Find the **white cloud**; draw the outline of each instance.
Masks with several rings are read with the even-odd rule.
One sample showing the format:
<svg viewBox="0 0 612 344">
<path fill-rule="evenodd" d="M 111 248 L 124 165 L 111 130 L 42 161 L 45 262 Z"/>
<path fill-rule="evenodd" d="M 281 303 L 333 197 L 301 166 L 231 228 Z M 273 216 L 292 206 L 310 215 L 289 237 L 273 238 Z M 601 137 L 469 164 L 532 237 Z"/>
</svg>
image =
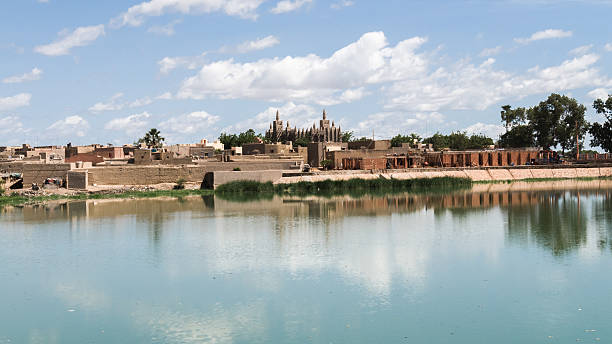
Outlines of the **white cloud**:
<svg viewBox="0 0 612 344">
<path fill-rule="evenodd" d="M 390 99 L 386 104 L 386 108 L 398 108 L 414 111 L 439 111 L 444 109 L 459 110 L 483 110 L 505 99 L 519 99 L 530 95 L 566 91 L 583 87 L 608 85 L 611 81 L 605 77 L 600 76 L 599 71 L 594 65 L 600 57 L 592 53 L 564 61 L 559 65 L 546 68 L 535 67 L 530 69 L 525 73 L 518 75 L 499 70 L 493 68 L 495 60 L 490 58 L 480 65 L 474 65 L 466 61 L 461 61 L 456 64 L 445 67 L 440 67 L 431 73 L 416 80 L 409 80 L 396 82 L 386 91 Z"/>
<path fill-rule="evenodd" d="M 340 0 L 336 2 L 331 4 L 330 7 L 333 9 L 341 9 L 341 8 L 353 6 L 355 4 L 354 1 L 348 0 Z"/>
<path fill-rule="evenodd" d="M 123 93 L 118 93 L 109 98 L 108 102 L 100 102 L 95 104 L 89 108 L 89 111 L 96 113 L 107 111 L 115 111 L 123 109 L 126 105 L 118 101 L 123 97 Z"/>
<path fill-rule="evenodd" d="M 396 135 L 399 133 L 425 133 L 430 126 L 439 128 L 444 122 L 444 116 L 437 112 L 408 114 L 403 112 L 396 112 L 390 111 L 388 112 L 381 112 L 369 115 L 364 120 L 359 122 L 355 127 L 350 128 L 355 134 L 358 137 L 362 136 L 371 137 L 374 130 L 375 139 L 388 138 Z"/>
<path fill-rule="evenodd" d="M 223 129 L 224 132 L 242 132 L 251 129 L 262 133 L 269 129 L 269 125 L 275 118 L 276 112 L 279 111 L 280 119 L 284 121 L 284 125 L 286 125 L 288 120 L 291 127 L 304 128 L 312 127 L 312 124 L 321 119 L 321 112 L 308 105 L 298 104 L 297 106 L 294 102 L 289 102 L 280 107 L 269 107 L 265 110 L 252 117 L 234 124 Z"/>
<path fill-rule="evenodd" d="M 275 36 L 271 35 L 266 37 L 252 41 L 248 41 L 241 44 L 237 46 L 236 51 L 240 53 L 246 53 L 252 51 L 262 50 L 276 45 L 281 42 Z"/>
<path fill-rule="evenodd" d="M 165 57 L 161 60 L 157 62 L 160 68 L 160 73 L 167 74 L 173 70 L 180 67 L 185 67 L 191 70 L 195 69 L 201 66 L 205 63 L 204 57 L 208 54 L 206 52 L 198 56 L 192 57 Z"/>
<path fill-rule="evenodd" d="M 134 26 L 141 26 L 146 17 L 159 16 L 169 13 L 194 14 L 210 13 L 215 12 L 223 12 L 228 15 L 251 19 L 257 18 L 256 10 L 264 0 L 149 0 L 133 6 L 116 18 L 111 21 L 111 24 L 118 27 L 127 25 Z"/>
<path fill-rule="evenodd" d="M 153 26 L 148 29 L 147 32 L 156 34 L 160 35 L 171 36 L 175 34 L 174 26 L 175 26 L 183 21 L 179 20 L 176 20 L 162 26 Z"/>
<path fill-rule="evenodd" d="M 172 117 L 160 123 L 159 127 L 172 136 L 190 135 L 204 132 L 209 129 L 222 118 L 220 116 L 212 115 L 205 111 L 197 111 L 178 116 Z"/>
<path fill-rule="evenodd" d="M 365 33 L 358 41 L 336 51 L 330 58 L 322 58 L 313 54 L 301 57 L 288 56 L 284 58 L 264 59 L 248 63 L 236 63 L 233 59 L 218 61 L 204 65 L 198 74 L 185 80 L 176 96 L 180 98 L 202 99 L 208 97 L 217 97 L 223 99 L 248 98 L 275 101 L 299 101 L 308 100 L 323 104 L 343 102 L 342 95 L 347 96 L 346 90 L 361 88 L 365 85 L 417 77 L 426 70 L 427 62 L 424 56 L 416 54 L 415 50 L 425 42 L 424 38 L 416 37 L 403 41 L 393 47 L 389 47 L 384 33 L 380 32 Z"/>
<path fill-rule="evenodd" d="M 281 0 L 283 1 L 279 1 L 273 9 L 271 9 L 271 12 L 275 14 L 280 14 L 289 12 L 294 11 L 300 8 L 306 4 L 310 3 L 313 1 L 311 0 Z"/>
<path fill-rule="evenodd" d="M 591 99 L 607 99 L 609 94 L 612 94 L 611 90 L 603 88 L 598 88 L 588 92 L 587 96 L 588 95 Z"/>
<path fill-rule="evenodd" d="M 164 100 L 169 100 L 173 99 L 173 95 L 169 92 L 166 92 L 156 97 L 155 99 Z"/>
<path fill-rule="evenodd" d="M 19 117 L 8 115 L 10 116 L 0 117 L 0 134 L 5 135 L 9 135 L 22 134 L 30 131 L 29 129 L 25 129 L 23 123 Z"/>
<path fill-rule="evenodd" d="M 604 47 L 605 50 L 611 52 L 612 52 L 612 43 L 607 43 Z"/>
<path fill-rule="evenodd" d="M 5 83 L 21 83 L 27 81 L 32 81 L 39 80 L 44 72 L 42 70 L 37 68 L 33 68 L 31 72 L 23 74 L 24 75 L 14 76 L 5 78 L 2 82 Z"/>
<path fill-rule="evenodd" d="M 122 131 L 130 135 L 135 135 L 141 133 L 147 127 L 148 123 L 147 119 L 151 116 L 148 112 L 144 112 L 139 114 L 134 114 L 126 117 L 116 118 L 108 122 L 104 127 L 104 129 L 111 130 Z"/>
<path fill-rule="evenodd" d="M 129 106 L 131 108 L 145 106 L 150 104 L 153 103 L 153 99 L 147 96 L 136 100 L 130 103 Z"/>
<path fill-rule="evenodd" d="M 463 129 L 462 131 L 466 132 L 467 135 L 484 135 L 491 138 L 496 139 L 505 132 L 505 127 L 501 125 L 495 124 L 487 124 L 479 122 L 468 127 Z"/>
<path fill-rule="evenodd" d="M 487 48 L 483 49 L 479 55 L 479 56 L 483 57 L 487 57 L 492 56 L 499 54 L 502 50 L 502 46 L 497 46 L 493 48 Z"/>
<path fill-rule="evenodd" d="M 14 96 L 5 97 L 0 99 L 0 111 L 10 110 L 21 107 L 28 106 L 30 102 L 32 96 L 28 93 L 21 93 Z"/>
<path fill-rule="evenodd" d="M 580 56 L 589 53 L 593 46 L 592 44 L 588 44 L 590 45 L 586 45 L 580 46 L 571 50 L 569 53 L 572 55 Z"/>
<path fill-rule="evenodd" d="M 567 31 L 556 29 L 548 29 L 546 30 L 540 31 L 533 34 L 527 38 L 514 38 L 515 42 L 522 44 L 527 44 L 531 42 L 540 40 L 549 39 L 554 39 L 571 37 L 573 35 L 572 31 Z"/>
<path fill-rule="evenodd" d="M 75 116 L 70 116 L 63 119 L 55 122 L 50 126 L 49 125 L 48 130 L 52 131 L 52 134 L 71 135 L 75 135 L 79 137 L 84 137 L 89 127 L 89 123 L 84 119 L 77 115 L 73 115 Z"/>
<path fill-rule="evenodd" d="M 43 45 L 35 47 L 35 52 L 50 56 L 57 56 L 70 54 L 70 49 L 76 47 L 80 47 L 88 45 L 99 38 L 101 36 L 105 34 L 104 25 L 99 25 L 95 26 L 79 27 L 77 29 L 70 33 L 59 34 L 61 38 L 54 42 L 47 45 Z"/>
</svg>

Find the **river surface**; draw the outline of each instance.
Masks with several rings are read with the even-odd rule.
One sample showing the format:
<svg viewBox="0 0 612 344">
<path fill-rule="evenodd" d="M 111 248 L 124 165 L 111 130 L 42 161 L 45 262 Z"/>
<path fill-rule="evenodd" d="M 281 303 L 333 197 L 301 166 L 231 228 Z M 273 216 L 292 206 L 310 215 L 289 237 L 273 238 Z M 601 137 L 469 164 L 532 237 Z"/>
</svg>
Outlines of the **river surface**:
<svg viewBox="0 0 612 344">
<path fill-rule="evenodd" d="M 477 185 L 471 190 L 442 194 L 315 198 L 272 198 L 242 202 L 214 197 L 192 197 L 180 199 L 109 200 L 62 202 L 40 206 L 8 207 L 0 210 L 0 343 L 544 343 L 612 343 L 612 183 L 603 181 Z"/>
</svg>

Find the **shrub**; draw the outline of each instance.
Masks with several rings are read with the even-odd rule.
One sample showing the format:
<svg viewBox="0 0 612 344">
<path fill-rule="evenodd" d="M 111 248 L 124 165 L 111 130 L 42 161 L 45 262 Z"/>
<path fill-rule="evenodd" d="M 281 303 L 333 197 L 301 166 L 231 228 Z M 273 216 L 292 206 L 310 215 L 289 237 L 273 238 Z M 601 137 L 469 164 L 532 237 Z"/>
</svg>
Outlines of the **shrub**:
<svg viewBox="0 0 612 344">
<path fill-rule="evenodd" d="M 233 168 L 233 171 L 241 171 L 241 168 L 240 167 L 237 167 Z"/>
<path fill-rule="evenodd" d="M 186 179 L 181 178 L 179 179 L 178 179 L 175 186 L 174 187 L 175 190 L 181 190 L 185 188 Z"/>
</svg>

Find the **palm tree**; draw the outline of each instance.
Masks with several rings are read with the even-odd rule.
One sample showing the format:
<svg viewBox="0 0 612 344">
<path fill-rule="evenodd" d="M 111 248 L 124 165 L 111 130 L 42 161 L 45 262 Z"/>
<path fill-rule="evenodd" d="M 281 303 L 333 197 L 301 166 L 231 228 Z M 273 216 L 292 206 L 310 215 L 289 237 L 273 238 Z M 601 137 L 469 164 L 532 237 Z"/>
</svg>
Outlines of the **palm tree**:
<svg viewBox="0 0 612 344">
<path fill-rule="evenodd" d="M 155 128 L 152 128 L 146 133 L 144 137 L 139 139 L 137 142 L 138 144 L 143 143 L 148 147 L 151 148 L 161 148 L 163 144 L 163 141 L 165 141 L 165 138 L 160 136 L 160 131 Z"/>
</svg>

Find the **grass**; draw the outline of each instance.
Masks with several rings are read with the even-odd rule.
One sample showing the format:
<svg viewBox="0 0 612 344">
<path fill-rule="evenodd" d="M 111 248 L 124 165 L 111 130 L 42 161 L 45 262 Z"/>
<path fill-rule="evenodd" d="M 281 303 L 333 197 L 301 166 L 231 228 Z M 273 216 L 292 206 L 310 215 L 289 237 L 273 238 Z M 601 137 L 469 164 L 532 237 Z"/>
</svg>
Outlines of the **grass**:
<svg viewBox="0 0 612 344">
<path fill-rule="evenodd" d="M 612 180 L 612 177 L 581 177 L 571 178 L 554 177 L 550 178 L 531 178 L 516 180 L 492 180 L 474 181 L 475 184 L 510 184 L 514 182 L 525 182 L 529 183 L 542 182 L 567 181 L 584 181 L 607 180 Z"/>
<path fill-rule="evenodd" d="M 221 185 L 215 190 L 215 194 L 227 199 L 235 200 L 268 197 L 274 194 L 286 194 L 302 196 L 312 195 L 325 196 L 330 196 L 346 194 L 354 196 L 369 194 L 384 194 L 402 192 L 446 192 L 471 187 L 472 181 L 467 178 L 443 177 L 425 178 L 404 180 L 379 178 L 373 179 L 329 180 L 314 182 L 301 182 L 289 184 L 281 184 L 263 183 L 252 181 L 235 181 Z"/>
<path fill-rule="evenodd" d="M 170 197 L 177 197 L 177 198 L 194 195 L 213 195 L 213 190 L 190 190 L 182 189 L 180 190 L 166 190 L 144 191 L 130 191 L 118 193 L 85 193 L 74 195 L 53 195 L 31 196 L 25 196 L 14 193 L 9 195 L 0 195 L 0 206 L 11 205 L 36 204 L 56 200 L 76 200 L 99 199 L 118 199 L 141 198 Z"/>
</svg>

